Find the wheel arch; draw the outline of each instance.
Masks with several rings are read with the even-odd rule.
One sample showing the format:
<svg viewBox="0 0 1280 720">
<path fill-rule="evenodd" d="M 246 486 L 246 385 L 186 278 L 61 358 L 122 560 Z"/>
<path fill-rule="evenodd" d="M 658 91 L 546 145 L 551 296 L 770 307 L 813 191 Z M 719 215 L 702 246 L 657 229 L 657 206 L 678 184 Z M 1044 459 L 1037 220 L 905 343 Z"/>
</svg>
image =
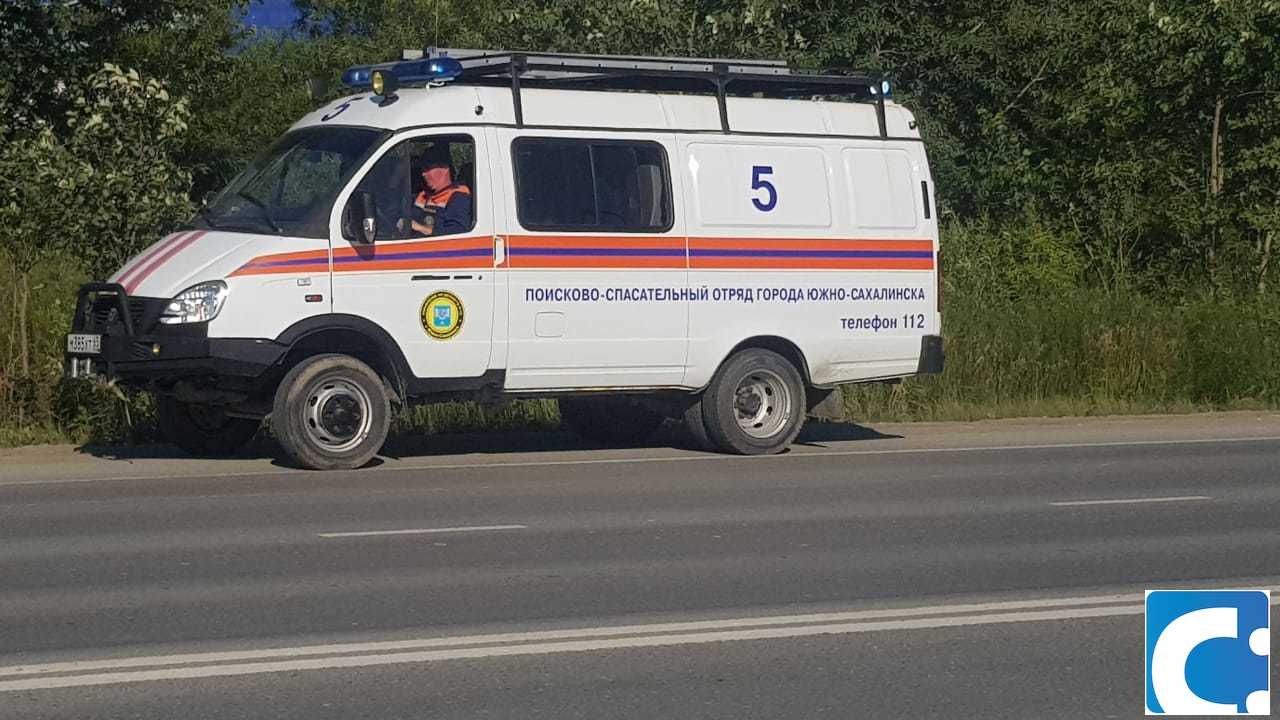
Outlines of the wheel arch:
<svg viewBox="0 0 1280 720">
<path fill-rule="evenodd" d="M 802 350 L 793 342 L 785 338 L 774 335 L 758 335 L 746 339 L 740 342 L 732 348 L 722 357 L 716 367 L 717 371 L 728 359 L 741 350 L 752 348 L 758 348 L 772 351 L 780 355 L 793 364 L 800 373 L 806 387 L 812 387 L 812 381 L 807 360 Z"/>
<path fill-rule="evenodd" d="M 811 410 L 829 396 L 834 390 L 830 387 L 819 387 L 813 383 L 807 359 L 800 347 L 792 341 L 777 335 L 758 335 L 743 340 L 729 350 L 720 360 L 716 367 L 716 371 L 736 353 L 744 349 L 757 348 L 773 351 L 788 360 L 799 372 L 805 387 L 807 410 Z"/>
<path fill-rule="evenodd" d="M 343 314 L 327 314 L 304 319 L 289 327 L 277 338 L 277 342 L 289 347 L 280 363 L 285 372 L 303 359 L 319 354 L 338 353 L 352 356 L 367 364 L 384 379 L 396 400 L 405 399 L 407 386 L 414 377 L 402 349 L 390 334 L 378 324 L 359 316 Z"/>
</svg>

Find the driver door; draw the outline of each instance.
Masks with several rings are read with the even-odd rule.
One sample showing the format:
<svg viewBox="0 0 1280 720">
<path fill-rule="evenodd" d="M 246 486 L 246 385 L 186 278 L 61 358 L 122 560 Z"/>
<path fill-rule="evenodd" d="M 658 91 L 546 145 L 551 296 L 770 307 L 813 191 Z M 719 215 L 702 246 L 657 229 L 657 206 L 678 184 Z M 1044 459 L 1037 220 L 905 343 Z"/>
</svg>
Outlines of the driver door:
<svg viewBox="0 0 1280 720">
<path fill-rule="evenodd" d="M 333 242 L 333 312 L 359 316 L 377 323 L 397 341 L 414 375 L 420 378 L 465 378 L 482 376 L 489 368 L 492 349 L 495 281 L 494 264 L 494 222 L 489 167 L 483 135 L 434 132 L 402 139 L 385 150 L 366 173 L 347 202 L 357 202 L 361 192 L 368 192 L 374 201 L 377 226 L 375 243 L 365 244 L 352 239 L 359 228 L 345 228 Z M 452 234 L 424 236 L 412 230 L 414 198 L 425 189 L 420 171 L 422 157 L 443 146 L 451 157 L 454 183 L 468 186 L 472 208 L 470 229 Z"/>
</svg>

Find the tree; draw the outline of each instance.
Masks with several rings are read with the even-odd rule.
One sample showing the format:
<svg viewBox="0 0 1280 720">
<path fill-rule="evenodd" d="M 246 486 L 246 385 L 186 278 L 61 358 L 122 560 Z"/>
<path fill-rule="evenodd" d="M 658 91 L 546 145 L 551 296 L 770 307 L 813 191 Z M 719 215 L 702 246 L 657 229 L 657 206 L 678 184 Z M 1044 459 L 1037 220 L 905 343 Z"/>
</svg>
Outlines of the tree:
<svg viewBox="0 0 1280 720">
<path fill-rule="evenodd" d="M 1111 0 L 1094 46 L 1104 52 L 1085 75 L 1083 89 L 1068 115 L 1079 128 L 1099 129 L 1094 171 L 1084 175 L 1084 187 L 1107 187 L 1091 180 L 1120 180 L 1116 185 L 1137 189 L 1137 221 L 1145 225 L 1138 245 L 1162 278 L 1207 278 L 1220 289 L 1263 283 L 1275 238 L 1280 169 L 1280 148 L 1275 141 L 1277 99 L 1280 95 L 1280 3 L 1275 0 L 1228 0 L 1168 3 L 1137 0 Z"/>
<path fill-rule="evenodd" d="M 172 151 L 186 131 L 190 116 L 186 100 L 173 98 L 160 81 L 108 64 L 69 92 L 70 106 L 62 135 L 49 124 L 36 127 L 30 141 L 6 143 L 0 150 L 0 243 L 17 276 L 15 304 L 18 315 L 20 365 L 25 373 L 30 371 L 26 311 L 28 301 L 27 278 L 36 264 L 61 253 L 78 257 L 93 276 L 104 277 L 147 244 L 191 215 L 189 174 L 172 160 Z"/>
<path fill-rule="evenodd" d="M 38 131 L 47 124 L 60 132 L 74 97 L 71 86 L 109 62 L 135 67 L 154 76 L 183 75 L 190 83 L 202 76 L 198 68 L 182 73 L 209 56 L 211 28 L 219 28 L 223 37 L 214 40 L 214 55 L 220 55 L 233 44 L 231 8 L 242 6 L 247 0 L 7 0 L 0 4 L 0 54 L 5 60 L 6 72 L 0 78 L 0 137 Z"/>
</svg>

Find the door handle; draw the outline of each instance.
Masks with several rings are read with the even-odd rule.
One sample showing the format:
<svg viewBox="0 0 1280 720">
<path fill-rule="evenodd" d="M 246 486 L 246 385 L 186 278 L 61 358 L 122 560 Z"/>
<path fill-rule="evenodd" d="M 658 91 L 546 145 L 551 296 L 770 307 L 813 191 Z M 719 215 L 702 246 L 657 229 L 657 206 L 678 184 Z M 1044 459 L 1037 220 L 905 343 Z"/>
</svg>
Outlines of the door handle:
<svg viewBox="0 0 1280 720">
<path fill-rule="evenodd" d="M 505 262 L 505 239 L 500 236 L 494 236 L 494 257 L 495 267 L 501 267 Z"/>
</svg>

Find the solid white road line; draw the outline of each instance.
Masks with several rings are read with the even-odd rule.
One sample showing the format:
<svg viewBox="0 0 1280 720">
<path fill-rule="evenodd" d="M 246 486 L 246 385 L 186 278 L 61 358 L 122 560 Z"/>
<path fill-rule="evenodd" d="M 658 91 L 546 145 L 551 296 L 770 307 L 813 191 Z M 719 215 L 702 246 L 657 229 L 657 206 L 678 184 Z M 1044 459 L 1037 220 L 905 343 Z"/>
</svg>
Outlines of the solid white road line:
<svg viewBox="0 0 1280 720">
<path fill-rule="evenodd" d="M 1177 496 L 1173 497 L 1158 497 L 1090 500 L 1078 501 L 1065 501 L 1049 502 L 1051 506 L 1066 507 L 1101 506 L 1133 504 L 1145 504 L 1170 503 L 1213 500 L 1208 496 Z"/>
<path fill-rule="evenodd" d="M 365 531 L 320 533 L 317 537 L 330 539 L 337 538 L 346 538 L 433 534 L 477 532 L 486 531 L 502 531 L 527 529 L 527 525 L 494 525 L 490 526 L 467 526 L 420 529 L 408 529 Z"/>
<path fill-rule="evenodd" d="M 1134 605 L 919 619 L 755 629 L 668 635 L 661 635 L 477 647 L 372 655 L 343 656 L 255 663 L 172 668 L 66 676 L 41 677 L 0 682 L 0 692 L 77 687 L 164 680 L 174 680 L 391 665 L 437 661 L 670 646 L 732 641 L 792 638 L 821 635 L 921 629 L 1135 615 L 1143 613 L 1143 605 Z"/>
<path fill-rule="evenodd" d="M 323 655 L 382 652 L 465 645 L 526 642 L 570 638 L 604 637 L 654 633 L 675 633 L 782 625 L 836 623 L 891 618 L 908 618 L 935 615 L 971 614 L 1135 603 L 1142 601 L 1141 593 L 1134 593 L 981 603 L 970 603 L 809 614 L 770 616 L 752 616 L 715 620 L 600 627 L 358 643 L 348 643 L 255 650 L 171 655 L 0 667 L 0 680 L 8 676 L 59 673 L 120 668 L 255 660 L 306 655 Z"/>
<path fill-rule="evenodd" d="M 742 456 L 705 453 L 675 456 L 624 458 L 590 458 L 562 460 L 404 465 L 363 470 L 357 472 L 374 475 L 384 473 L 507 468 L 550 467 L 567 466 L 691 462 L 762 462 L 834 457 L 952 453 L 1005 452 L 1039 450 L 1196 445 L 1231 444 L 1280 441 L 1280 436 L 1237 437 L 1172 440 L 1124 441 L 926 448 L 869 449 L 840 451 L 796 451 L 775 455 Z M 315 476 L 309 470 L 263 470 L 179 475 L 167 474 L 55 479 L 7 482 L 0 481 L 0 487 L 112 481 L 181 480 L 218 479 L 299 475 Z"/>
<path fill-rule="evenodd" d="M 0 667 L 0 692 L 76 687 L 163 680 L 175 680 L 388 665 L 437 661 L 698 644 L 731 641 L 791 638 L 821 635 L 909 630 L 1140 615 L 1143 611 L 1142 595 L 1137 592 L 1127 594 L 874 610 L 834 613 L 736 618 L 723 620 L 589 628 L 376 642 L 112 659 L 23 666 Z M 1273 595 L 1273 603 L 1280 603 L 1279 593 Z"/>
</svg>

